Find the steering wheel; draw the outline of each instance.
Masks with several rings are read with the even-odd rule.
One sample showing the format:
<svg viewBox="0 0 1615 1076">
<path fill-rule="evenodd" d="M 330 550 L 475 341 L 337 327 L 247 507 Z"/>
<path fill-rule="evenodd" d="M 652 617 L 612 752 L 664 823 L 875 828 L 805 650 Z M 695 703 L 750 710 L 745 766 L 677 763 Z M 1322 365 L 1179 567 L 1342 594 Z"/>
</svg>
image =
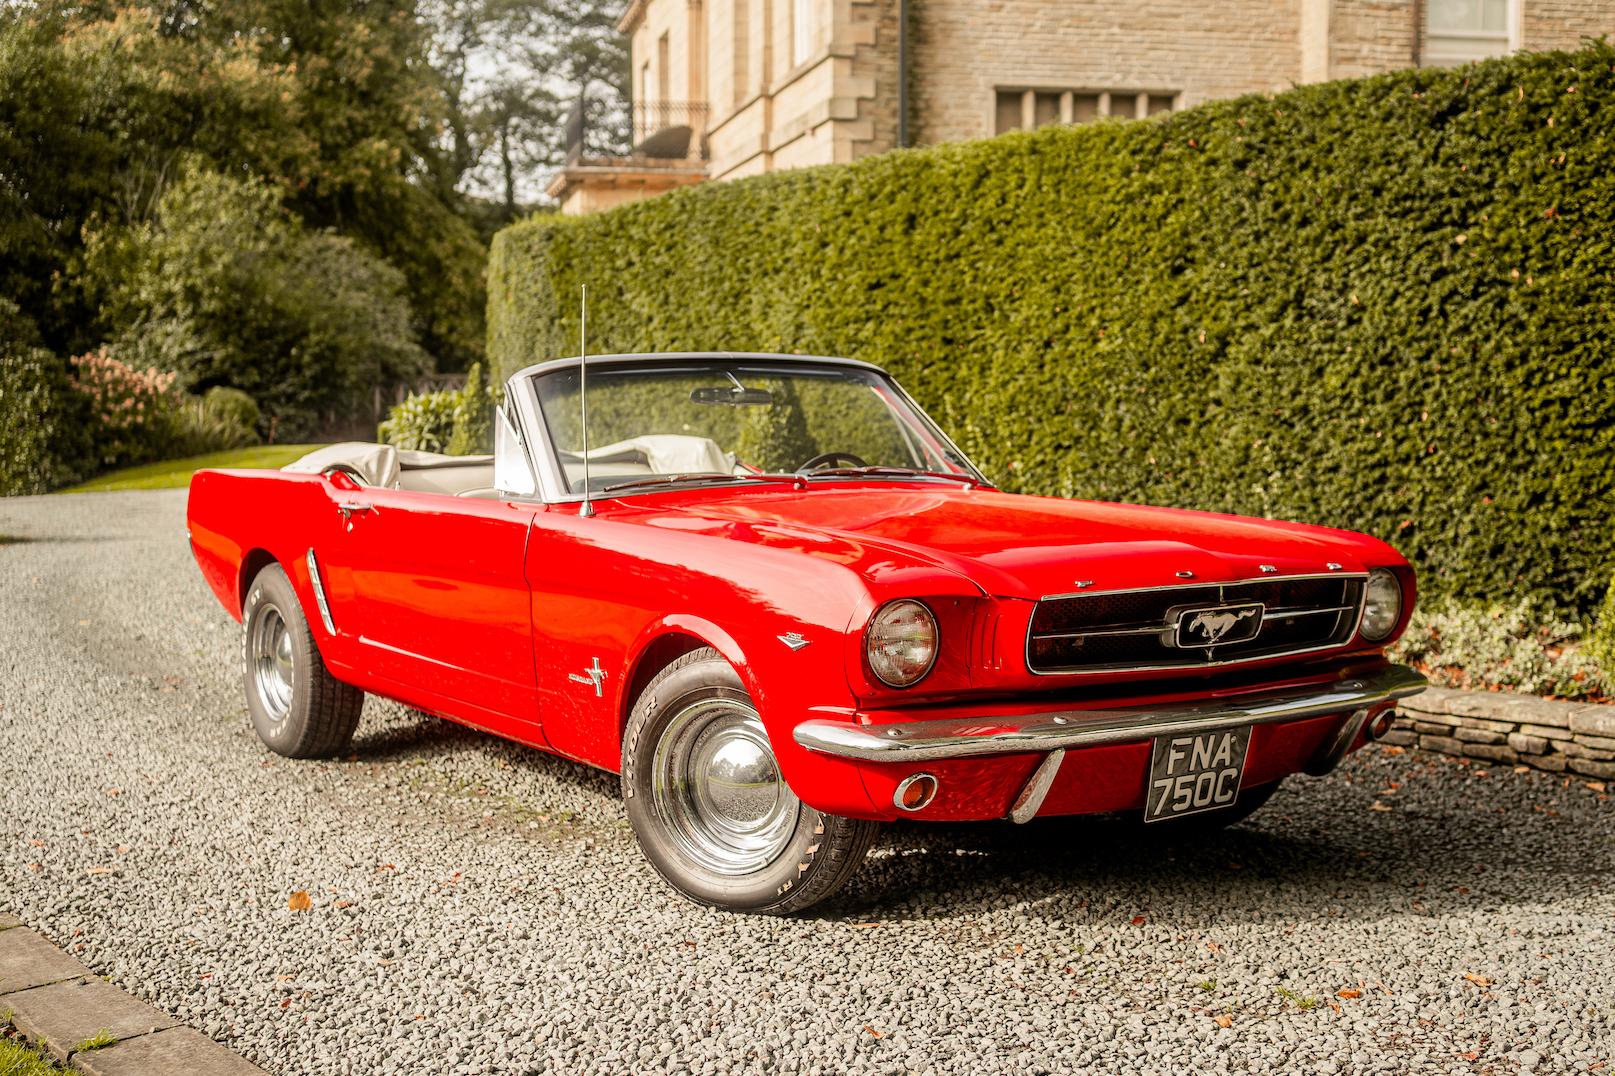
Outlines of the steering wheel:
<svg viewBox="0 0 1615 1076">
<path fill-rule="evenodd" d="M 850 465 L 861 468 L 867 466 L 866 462 L 861 458 L 853 454 L 842 451 L 833 451 L 820 454 L 810 459 L 796 469 L 796 473 L 801 474 L 809 473 L 828 464 L 837 464 L 841 461 L 847 461 Z"/>
</svg>

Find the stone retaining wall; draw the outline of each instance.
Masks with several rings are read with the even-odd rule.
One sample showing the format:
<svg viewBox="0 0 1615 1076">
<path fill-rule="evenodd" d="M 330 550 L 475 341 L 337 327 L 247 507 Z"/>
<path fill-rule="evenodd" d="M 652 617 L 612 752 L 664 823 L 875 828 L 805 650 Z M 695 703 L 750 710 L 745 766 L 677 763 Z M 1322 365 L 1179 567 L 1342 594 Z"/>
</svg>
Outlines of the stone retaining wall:
<svg viewBox="0 0 1615 1076">
<path fill-rule="evenodd" d="M 1597 778 L 1615 778 L 1615 706 L 1549 700 L 1534 696 L 1500 692 L 1478 692 L 1433 687 L 1399 703 L 1394 728 L 1380 742 L 1502 763 L 1527 765 L 1551 772 L 1570 772 Z"/>
</svg>

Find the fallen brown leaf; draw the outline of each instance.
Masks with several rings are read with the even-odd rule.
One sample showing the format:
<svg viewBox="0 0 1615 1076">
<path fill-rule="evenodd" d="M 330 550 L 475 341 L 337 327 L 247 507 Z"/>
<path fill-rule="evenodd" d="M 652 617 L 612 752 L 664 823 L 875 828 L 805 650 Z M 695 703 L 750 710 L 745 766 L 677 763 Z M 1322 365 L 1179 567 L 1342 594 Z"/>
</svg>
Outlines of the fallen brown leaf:
<svg viewBox="0 0 1615 1076">
<path fill-rule="evenodd" d="M 1484 976 L 1471 973 L 1467 973 L 1462 977 L 1466 980 L 1481 986 L 1490 986 L 1492 981 Z"/>
<path fill-rule="evenodd" d="M 877 1039 L 883 1038 L 883 1034 L 864 1024 L 863 1029 L 871 1034 Z"/>
<path fill-rule="evenodd" d="M 1215 1017 L 1215 1022 L 1221 1027 L 1226 1028 L 1230 1027 L 1232 1023 L 1232 1018 L 1226 1015 Z"/>
<path fill-rule="evenodd" d="M 310 910 L 312 906 L 311 898 L 306 891 L 298 891 L 291 894 L 288 901 L 288 908 L 291 910 Z"/>
<path fill-rule="evenodd" d="M 285 998 L 280 1005 L 280 1009 L 284 1010 L 290 1006 L 291 1002 L 291 998 Z"/>
<path fill-rule="evenodd" d="M 1147 917 L 1140 915 L 1141 916 L 1136 916 L 1131 919 L 1131 925 L 1140 925 L 1147 922 Z"/>
<path fill-rule="evenodd" d="M 1373 811 L 1388 812 L 1394 809 L 1377 801 L 1371 805 L 1369 809 Z"/>
<path fill-rule="evenodd" d="M 1350 999 L 1360 998 L 1363 992 L 1357 989 L 1346 988 L 1337 992 L 1337 996 Z"/>
<path fill-rule="evenodd" d="M 94 875 L 112 873 L 112 869 L 102 866 L 98 866 L 87 869 L 87 874 Z"/>
</svg>

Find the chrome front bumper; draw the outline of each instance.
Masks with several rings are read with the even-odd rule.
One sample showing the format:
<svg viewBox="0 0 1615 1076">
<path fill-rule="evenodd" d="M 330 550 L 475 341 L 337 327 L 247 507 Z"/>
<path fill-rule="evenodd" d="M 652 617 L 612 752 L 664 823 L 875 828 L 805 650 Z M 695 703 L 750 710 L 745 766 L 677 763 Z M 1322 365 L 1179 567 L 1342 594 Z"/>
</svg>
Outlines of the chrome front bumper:
<svg viewBox="0 0 1615 1076">
<path fill-rule="evenodd" d="M 914 762 L 1072 749 L 1138 741 L 1164 735 L 1189 734 L 1254 724 L 1276 723 L 1332 715 L 1353 715 L 1352 736 L 1327 752 L 1336 762 L 1348 749 L 1367 712 L 1379 704 L 1415 695 L 1427 687 L 1427 678 L 1413 669 L 1393 664 L 1370 675 L 1342 679 L 1332 684 L 1259 692 L 1206 702 L 1174 704 L 1148 709 L 1080 710 L 1000 717 L 966 718 L 872 725 L 812 719 L 796 727 L 793 737 L 800 746 L 828 755 L 866 761 Z"/>
</svg>

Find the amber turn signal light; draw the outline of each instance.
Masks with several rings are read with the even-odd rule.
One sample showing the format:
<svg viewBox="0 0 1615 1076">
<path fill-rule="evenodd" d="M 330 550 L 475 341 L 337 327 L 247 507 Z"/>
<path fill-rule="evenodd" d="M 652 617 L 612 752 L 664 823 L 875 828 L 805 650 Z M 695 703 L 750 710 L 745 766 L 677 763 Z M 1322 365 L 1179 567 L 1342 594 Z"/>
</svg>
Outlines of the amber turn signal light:
<svg viewBox="0 0 1615 1076">
<path fill-rule="evenodd" d="M 893 796 L 894 805 L 902 810 L 911 812 L 921 810 L 932 802 L 939 788 L 939 783 L 936 777 L 927 773 L 916 773 L 904 779 L 897 787 Z"/>
</svg>

